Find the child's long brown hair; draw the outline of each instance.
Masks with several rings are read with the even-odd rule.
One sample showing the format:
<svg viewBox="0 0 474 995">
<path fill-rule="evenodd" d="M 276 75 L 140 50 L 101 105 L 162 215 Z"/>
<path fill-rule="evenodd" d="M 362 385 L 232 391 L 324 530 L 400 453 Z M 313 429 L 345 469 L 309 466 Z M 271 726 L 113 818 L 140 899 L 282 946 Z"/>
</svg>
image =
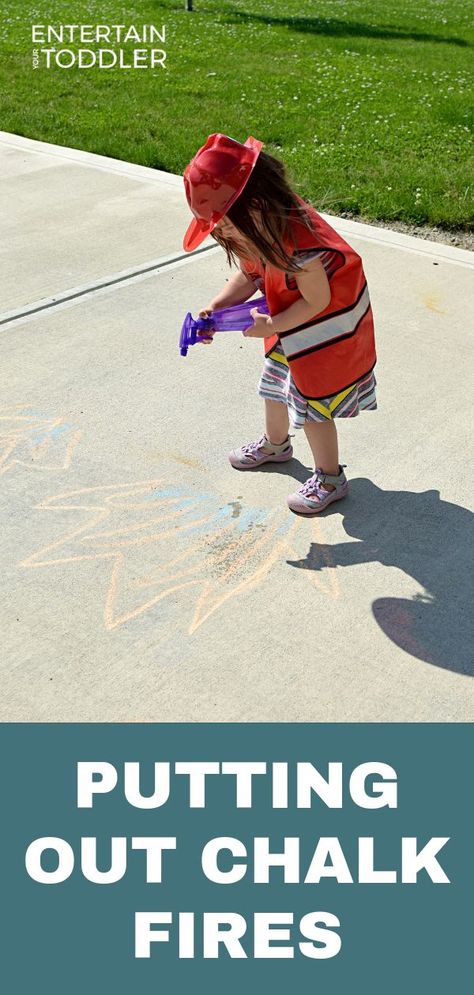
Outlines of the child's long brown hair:
<svg viewBox="0 0 474 995">
<path fill-rule="evenodd" d="M 261 151 L 251 174 L 241 194 L 225 214 L 232 223 L 253 245 L 263 262 L 269 262 L 279 269 L 295 272 L 301 271 L 284 247 L 283 239 L 289 232 L 289 218 L 290 212 L 310 230 L 313 231 L 308 215 L 289 184 L 284 164 L 268 153 Z M 238 246 L 230 239 L 215 229 L 211 233 L 213 238 L 224 248 L 229 264 L 237 263 Z M 251 213 L 252 209 L 258 211 L 260 216 L 263 232 L 257 227 Z"/>
</svg>

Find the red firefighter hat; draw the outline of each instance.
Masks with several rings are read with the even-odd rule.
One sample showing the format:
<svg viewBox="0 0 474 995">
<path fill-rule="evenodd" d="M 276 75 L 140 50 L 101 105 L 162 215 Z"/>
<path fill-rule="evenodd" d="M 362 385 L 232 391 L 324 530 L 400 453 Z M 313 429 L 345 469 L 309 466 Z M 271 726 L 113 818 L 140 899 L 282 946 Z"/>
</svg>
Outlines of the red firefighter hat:
<svg viewBox="0 0 474 995">
<path fill-rule="evenodd" d="M 205 144 L 199 150 L 184 171 L 184 182 L 187 200 L 194 217 L 185 234 L 182 247 L 187 251 L 192 251 L 206 238 L 241 193 L 245 186 L 252 172 L 263 144 L 251 136 L 243 144 L 223 134 L 217 133 L 209 136 Z"/>
</svg>

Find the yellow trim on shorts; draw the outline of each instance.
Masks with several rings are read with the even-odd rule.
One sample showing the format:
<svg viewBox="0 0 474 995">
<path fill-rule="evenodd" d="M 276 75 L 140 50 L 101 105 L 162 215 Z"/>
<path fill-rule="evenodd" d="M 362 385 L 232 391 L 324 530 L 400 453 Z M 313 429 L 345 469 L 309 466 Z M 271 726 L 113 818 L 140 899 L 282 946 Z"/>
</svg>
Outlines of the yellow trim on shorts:
<svg viewBox="0 0 474 995">
<path fill-rule="evenodd" d="M 353 384 L 338 394 L 332 399 L 330 403 L 329 408 L 331 412 L 353 391 L 355 384 Z"/>
<path fill-rule="evenodd" d="M 269 354 L 267 358 L 279 362 L 288 367 L 289 365 L 288 361 L 285 356 L 281 352 L 274 351 Z"/>
<path fill-rule="evenodd" d="M 318 401 L 312 400 L 307 401 L 308 406 L 310 406 L 315 409 L 328 419 L 331 419 L 331 412 L 329 408 Z"/>
<path fill-rule="evenodd" d="M 312 400 L 307 401 L 308 405 L 312 407 L 329 419 L 332 419 L 332 413 L 335 409 L 350 393 L 354 388 L 354 384 L 333 397 L 328 407 L 327 406 L 318 401 Z"/>
</svg>

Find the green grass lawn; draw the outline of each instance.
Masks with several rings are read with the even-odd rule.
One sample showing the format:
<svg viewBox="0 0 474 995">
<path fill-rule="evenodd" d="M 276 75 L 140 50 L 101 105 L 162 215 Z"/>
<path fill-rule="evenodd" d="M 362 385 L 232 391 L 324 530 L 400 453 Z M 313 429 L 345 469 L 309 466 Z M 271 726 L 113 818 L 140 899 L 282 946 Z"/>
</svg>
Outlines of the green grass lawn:
<svg viewBox="0 0 474 995">
<path fill-rule="evenodd" d="M 210 132 L 221 131 L 243 141 L 251 133 L 264 141 L 266 149 L 284 159 L 301 194 L 329 213 L 347 212 L 367 220 L 401 220 L 453 228 L 471 229 L 474 212 L 474 129 L 473 66 L 474 36 L 472 0 L 280 0 L 194 0 L 195 12 L 186 13 L 183 0 L 145 1 L 133 4 L 76 0 L 72 3 L 4 0 L 0 36 L 0 128 L 17 134 L 87 150 L 179 173 Z M 167 70 L 32 69 L 31 22 L 39 24 L 166 24 Z"/>
</svg>

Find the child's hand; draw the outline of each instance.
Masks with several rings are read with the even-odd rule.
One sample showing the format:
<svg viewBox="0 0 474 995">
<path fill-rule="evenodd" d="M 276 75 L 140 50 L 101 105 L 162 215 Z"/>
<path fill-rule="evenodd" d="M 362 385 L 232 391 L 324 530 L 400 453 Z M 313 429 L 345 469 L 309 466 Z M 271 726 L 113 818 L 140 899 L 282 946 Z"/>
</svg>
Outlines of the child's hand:
<svg viewBox="0 0 474 995">
<path fill-rule="evenodd" d="M 198 338 L 201 344 L 212 344 L 214 334 L 215 333 L 211 331 L 209 332 L 205 332 L 206 338 L 202 337 L 204 334 L 204 332 L 198 334 Z M 212 314 L 212 308 L 208 307 L 204 307 L 198 311 L 198 318 L 209 318 Z"/>
<path fill-rule="evenodd" d="M 257 306 L 250 311 L 251 315 L 255 323 L 244 331 L 243 334 L 246 337 L 264 338 L 272 335 L 272 318 L 263 312 L 259 312 Z"/>
</svg>

